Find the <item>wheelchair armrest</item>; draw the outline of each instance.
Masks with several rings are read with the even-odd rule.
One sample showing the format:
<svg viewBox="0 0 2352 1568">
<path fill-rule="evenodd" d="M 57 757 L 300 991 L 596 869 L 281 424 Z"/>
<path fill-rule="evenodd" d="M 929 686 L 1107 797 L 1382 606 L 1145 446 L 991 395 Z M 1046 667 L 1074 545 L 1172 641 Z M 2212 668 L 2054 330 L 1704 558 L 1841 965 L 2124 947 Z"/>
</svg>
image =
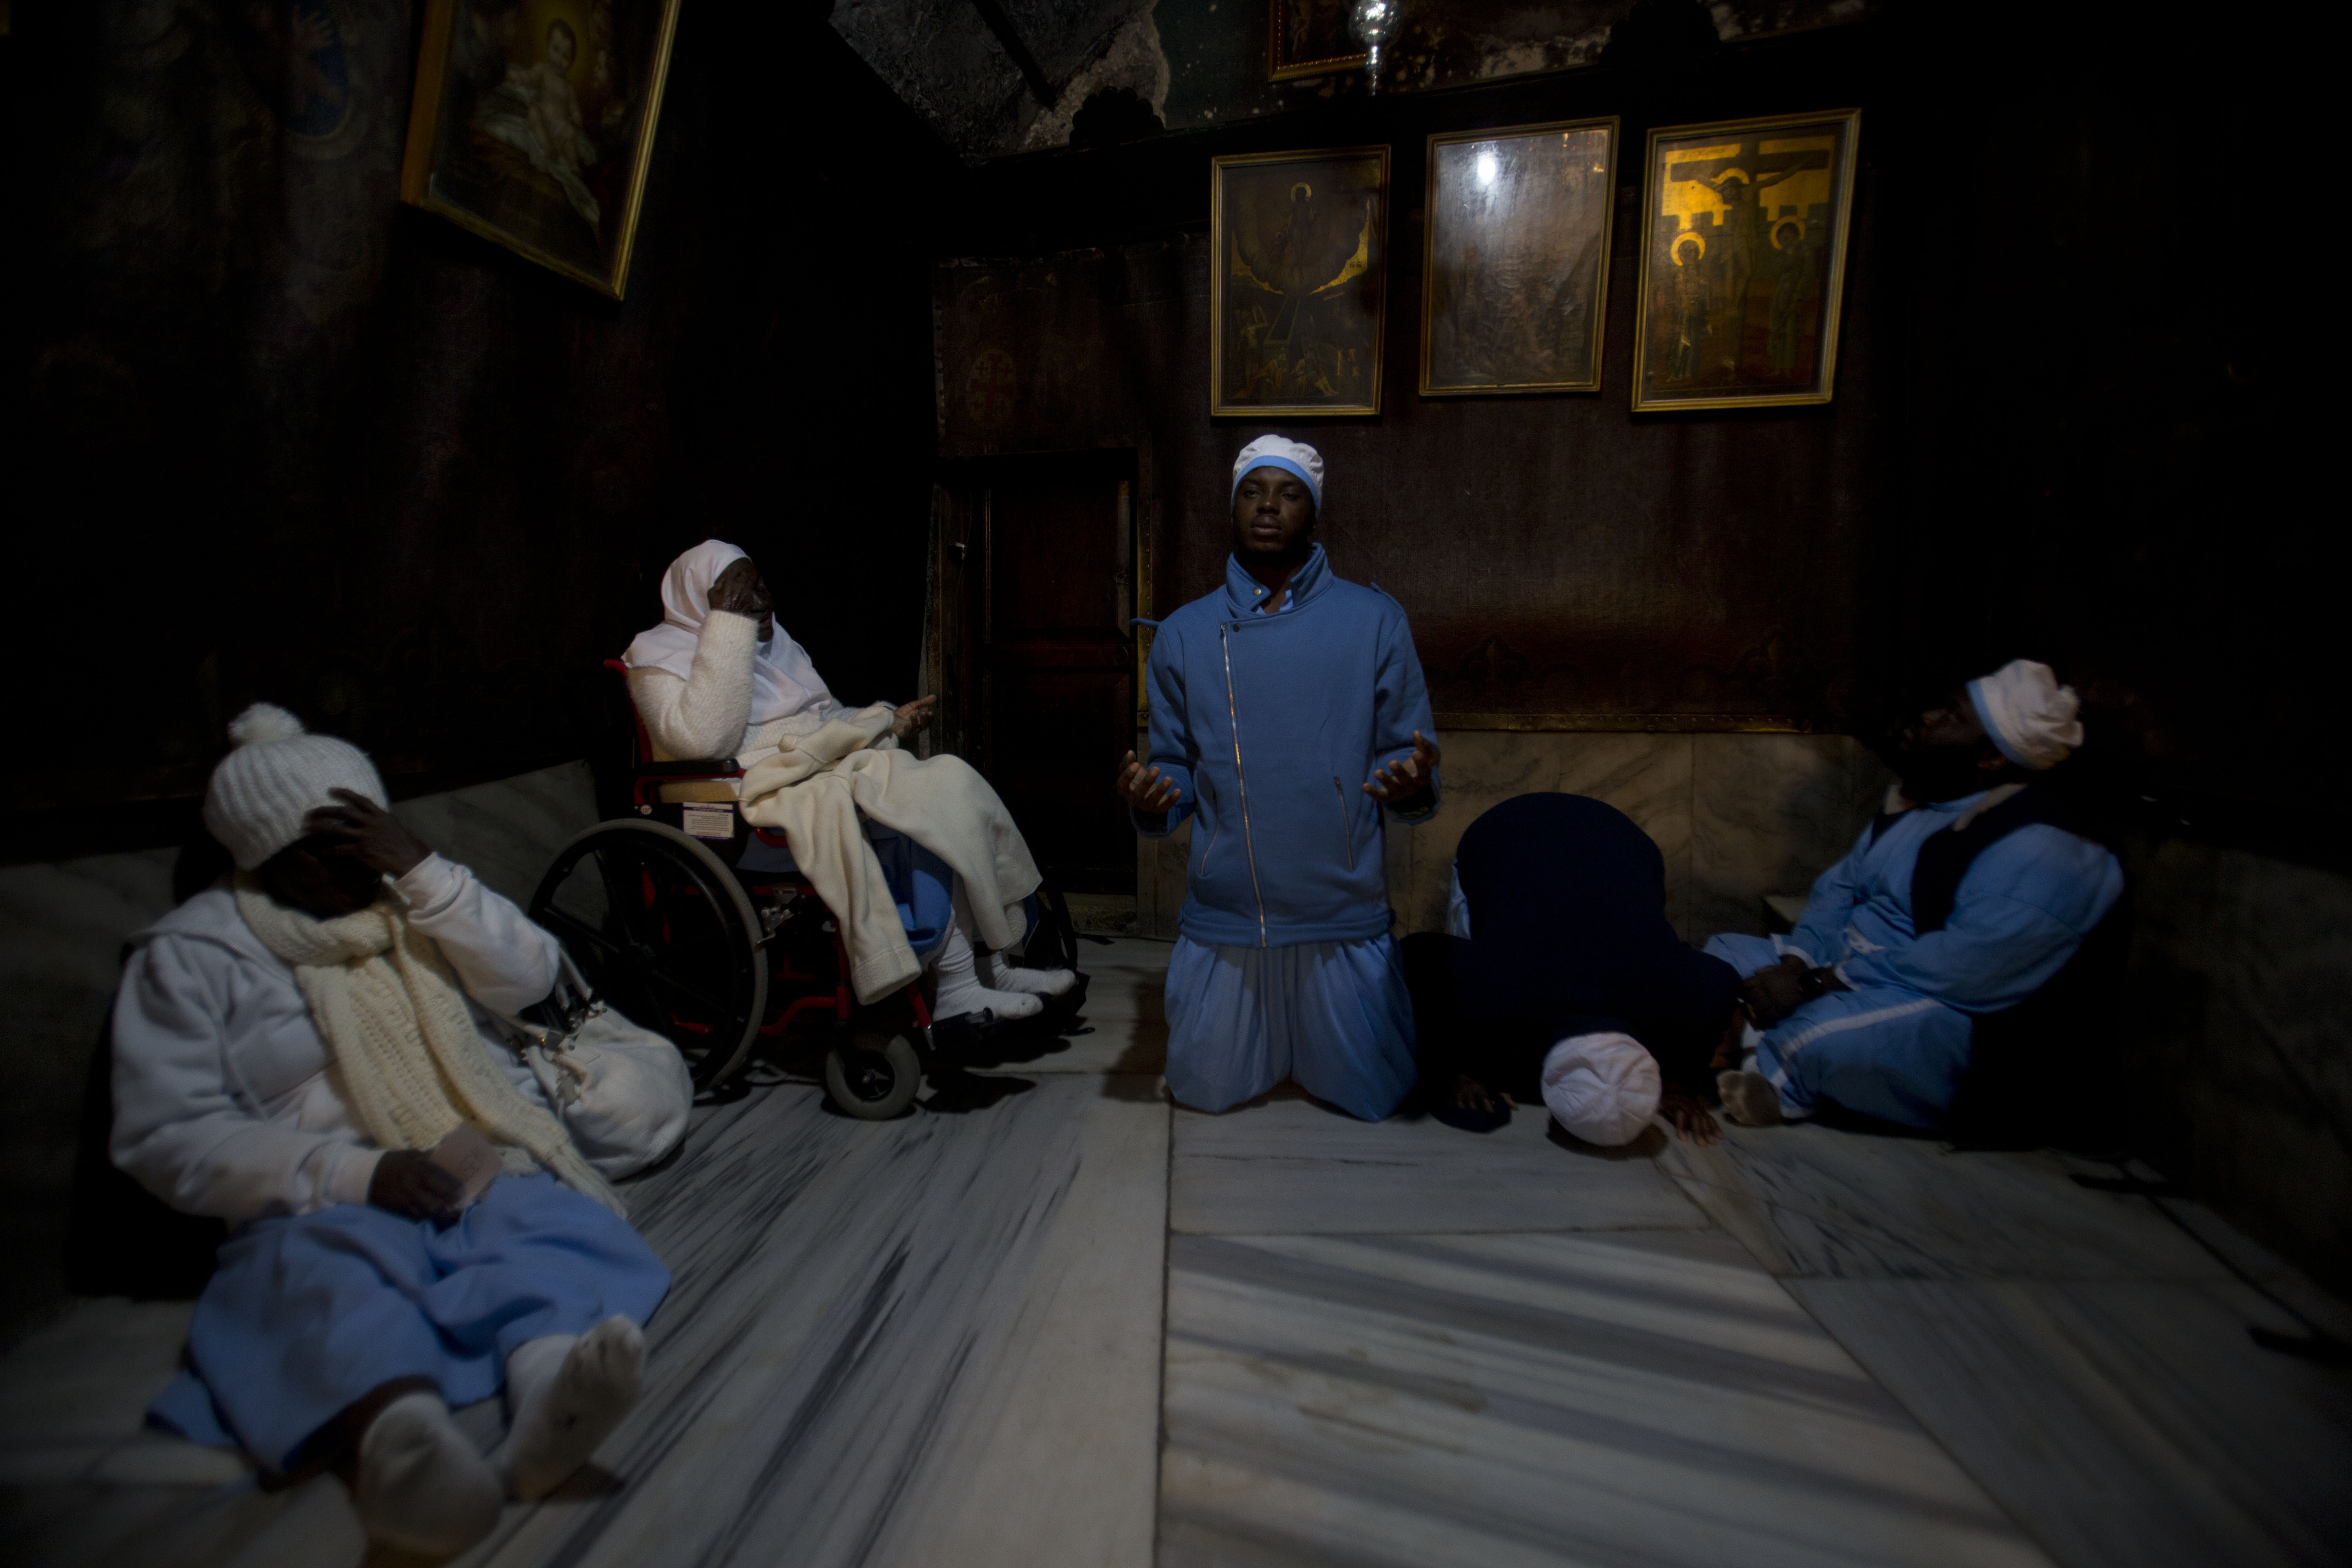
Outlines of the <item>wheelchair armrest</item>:
<svg viewBox="0 0 2352 1568">
<path fill-rule="evenodd" d="M 662 781 L 696 778 L 741 777 L 742 770 L 733 758 L 712 759 L 677 759 L 641 764 L 633 771 L 633 778 L 641 781 Z"/>
</svg>

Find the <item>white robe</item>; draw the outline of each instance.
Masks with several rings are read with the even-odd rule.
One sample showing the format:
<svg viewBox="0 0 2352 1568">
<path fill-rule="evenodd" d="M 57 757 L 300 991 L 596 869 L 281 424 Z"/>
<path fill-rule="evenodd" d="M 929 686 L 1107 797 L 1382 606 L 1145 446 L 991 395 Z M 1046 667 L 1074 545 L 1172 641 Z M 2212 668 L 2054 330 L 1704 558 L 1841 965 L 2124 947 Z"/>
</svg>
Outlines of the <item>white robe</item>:
<svg viewBox="0 0 2352 1568">
<path fill-rule="evenodd" d="M 359 1128 L 291 968 L 268 951 L 239 914 L 226 882 L 200 893 L 140 935 L 121 983 L 113 1016 L 114 1163 L 173 1208 L 238 1223 L 278 1214 L 308 1214 L 338 1203 L 363 1203 L 381 1152 Z M 410 921 L 439 945 L 468 994 L 485 1045 L 528 1100 L 546 1108 L 544 1093 L 483 1010 L 511 1014 L 549 995 L 560 973 L 558 942 L 464 868 L 434 854 L 392 885 L 408 901 Z"/>
</svg>

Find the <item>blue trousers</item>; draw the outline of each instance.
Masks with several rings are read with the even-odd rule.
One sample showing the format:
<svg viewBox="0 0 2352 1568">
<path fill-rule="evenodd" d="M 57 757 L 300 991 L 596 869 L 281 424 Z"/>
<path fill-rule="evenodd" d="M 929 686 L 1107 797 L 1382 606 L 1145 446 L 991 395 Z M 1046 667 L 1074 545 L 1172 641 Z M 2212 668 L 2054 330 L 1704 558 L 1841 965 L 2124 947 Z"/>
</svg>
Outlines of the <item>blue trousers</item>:
<svg viewBox="0 0 2352 1568">
<path fill-rule="evenodd" d="M 188 1339 L 189 1367 L 152 1409 L 150 1417 L 196 1440 L 240 1447 L 274 1469 L 287 1470 L 307 1437 L 369 1391 L 399 1378 L 430 1378 L 453 1407 L 487 1398 L 502 1386 L 506 1356 L 523 1342 L 549 1334 L 580 1333 L 616 1313 L 644 1322 L 669 1289 L 670 1274 L 625 1220 L 546 1175 L 500 1178 L 446 1230 L 363 1205 L 340 1205 L 306 1215 L 267 1218 L 240 1228 L 222 1245 L 218 1268 L 197 1303 Z"/>
<path fill-rule="evenodd" d="M 1756 1068 L 1778 1089 L 1784 1114 L 1801 1118 L 1825 1100 L 1883 1120 L 1924 1129 L 1941 1127 L 1972 1052 L 1974 1023 L 1969 1015 L 1914 993 L 1881 986 L 1826 994 L 1805 1004 L 1760 1037 Z M 1704 951 L 1728 963 L 1744 976 L 1780 962 L 1771 938 L 1725 934 L 1710 938 Z"/>
<path fill-rule="evenodd" d="M 1197 1110 L 1218 1112 L 1255 1098 L 1293 1077 L 1311 1094 L 1368 1121 L 1389 1116 L 1415 1084 L 1413 1008 L 1394 941 L 1385 935 L 1358 942 L 1318 942 L 1279 947 L 1210 946 L 1179 937 L 1171 954 L 1163 1000 L 1169 1032 L 1166 1079 L 1176 1101 Z"/>
</svg>

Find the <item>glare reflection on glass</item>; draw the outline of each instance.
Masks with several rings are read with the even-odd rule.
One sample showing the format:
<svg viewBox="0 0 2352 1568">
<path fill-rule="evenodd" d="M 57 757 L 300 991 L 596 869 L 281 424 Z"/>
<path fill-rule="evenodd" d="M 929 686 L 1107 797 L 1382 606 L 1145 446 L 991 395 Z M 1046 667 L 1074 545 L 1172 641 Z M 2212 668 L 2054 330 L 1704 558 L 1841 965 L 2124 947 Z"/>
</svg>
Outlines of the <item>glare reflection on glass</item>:
<svg viewBox="0 0 2352 1568">
<path fill-rule="evenodd" d="M 1492 185 L 1499 174 L 1499 163 L 1492 151 L 1482 151 L 1477 157 L 1475 167 L 1476 176 L 1481 185 Z"/>
</svg>

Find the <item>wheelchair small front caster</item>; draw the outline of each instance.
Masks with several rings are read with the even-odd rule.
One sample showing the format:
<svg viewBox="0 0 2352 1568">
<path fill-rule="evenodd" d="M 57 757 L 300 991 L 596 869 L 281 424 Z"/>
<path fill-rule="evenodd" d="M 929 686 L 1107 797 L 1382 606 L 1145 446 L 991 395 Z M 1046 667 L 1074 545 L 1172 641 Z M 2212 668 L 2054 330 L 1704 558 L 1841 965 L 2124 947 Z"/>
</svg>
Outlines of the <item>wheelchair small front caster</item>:
<svg viewBox="0 0 2352 1568">
<path fill-rule="evenodd" d="M 921 1085 L 922 1068 L 914 1044 L 906 1033 L 859 1028 L 826 1053 L 824 1074 L 826 1091 L 838 1108 L 854 1118 L 878 1121 L 898 1116 L 912 1102 Z"/>
</svg>

